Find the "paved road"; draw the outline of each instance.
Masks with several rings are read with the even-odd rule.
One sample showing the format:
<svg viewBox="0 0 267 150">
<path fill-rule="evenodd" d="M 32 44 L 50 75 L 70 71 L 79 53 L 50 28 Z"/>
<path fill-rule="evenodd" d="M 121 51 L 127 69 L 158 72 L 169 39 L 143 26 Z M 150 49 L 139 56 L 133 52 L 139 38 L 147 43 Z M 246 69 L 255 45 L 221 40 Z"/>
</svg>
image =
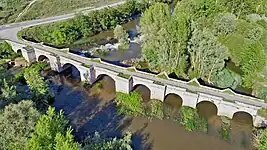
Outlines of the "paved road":
<svg viewBox="0 0 267 150">
<path fill-rule="evenodd" d="M 16 33 L 20 30 L 24 28 L 31 27 L 29 26 L 33 26 L 55 22 L 65 20 L 72 18 L 75 16 L 75 13 L 71 13 L 69 14 L 57 16 L 41 19 L 33 20 L 24 22 L 9 24 L 0 26 L 0 38 L 5 39 L 10 39 L 13 41 L 19 41 L 16 36 Z M 126 2 L 124 1 L 120 1 L 120 2 L 95 8 L 91 8 L 93 9 L 83 11 L 84 14 L 88 13 L 92 11 L 99 10 L 103 9 L 107 7 L 115 7 L 124 3 Z"/>
<path fill-rule="evenodd" d="M 203 93 L 221 97 L 228 100 L 233 100 L 244 103 L 256 106 L 259 106 L 267 109 L 267 104 L 264 103 L 256 99 L 247 96 L 239 95 L 235 95 L 224 93 L 221 92 L 216 89 L 214 89 L 207 87 L 204 88 L 202 87 L 193 86 L 189 85 L 182 81 L 176 80 L 171 80 L 163 79 L 144 73 L 136 72 L 132 72 L 127 70 L 120 67 L 114 67 L 114 65 L 111 65 L 103 64 L 91 61 L 87 58 L 82 57 L 77 55 L 67 54 L 63 52 L 61 52 L 53 48 L 50 48 L 44 47 L 38 44 L 32 43 L 27 43 L 18 39 L 16 35 L 18 31 L 22 29 L 27 27 L 32 26 L 58 21 L 64 20 L 72 18 L 75 14 L 69 14 L 65 15 L 53 17 L 25 22 L 12 24 L 8 25 L 0 26 L 0 38 L 4 39 L 8 39 L 14 42 L 16 42 L 27 45 L 31 45 L 33 47 L 67 58 L 89 65 L 95 65 L 93 66 L 104 68 L 113 71 L 117 72 L 146 79 L 163 83 L 167 85 L 177 86 L 178 87 L 185 88 L 191 91 Z M 111 7 L 117 6 L 122 4 L 125 2 L 120 2 L 109 5 L 108 6 Z M 106 6 L 102 6 L 102 7 L 91 9 L 90 11 L 102 9 L 106 7 L 108 7 Z M 250 99 L 255 99 L 253 100 Z"/>
</svg>

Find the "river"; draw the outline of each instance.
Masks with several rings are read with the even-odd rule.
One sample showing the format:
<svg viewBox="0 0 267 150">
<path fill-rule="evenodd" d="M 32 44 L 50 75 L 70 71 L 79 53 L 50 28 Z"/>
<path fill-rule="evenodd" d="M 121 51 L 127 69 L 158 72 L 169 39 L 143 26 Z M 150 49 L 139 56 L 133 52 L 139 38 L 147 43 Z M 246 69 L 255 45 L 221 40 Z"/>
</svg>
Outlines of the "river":
<svg viewBox="0 0 267 150">
<path fill-rule="evenodd" d="M 252 135 L 252 125 L 250 119 L 245 114 L 240 114 L 234 117 L 234 120 L 231 120 L 231 131 L 232 141 L 228 142 L 219 138 L 217 131 L 221 124 L 221 118 L 216 115 L 216 108 L 210 103 L 204 103 L 198 105 L 199 113 L 208 118 L 209 122 L 208 130 L 208 134 L 187 131 L 180 125 L 169 119 L 160 120 L 156 119 L 151 120 L 145 117 L 134 117 L 118 115 L 116 107 L 113 101 L 115 97 L 115 83 L 110 77 L 106 76 L 101 77 L 93 86 L 82 86 L 80 81 L 75 80 L 67 73 L 63 74 L 49 73 L 47 77 L 50 82 L 50 88 L 55 95 L 55 101 L 53 105 L 57 111 L 63 109 L 73 128 L 76 139 L 80 141 L 88 135 L 92 135 L 96 130 L 107 137 L 112 137 L 119 136 L 127 131 L 131 131 L 133 134 L 133 143 L 132 145 L 134 149 L 157 150 L 179 150 L 177 149 L 186 150 L 248 150 L 252 149 L 250 140 Z M 183 103 L 179 96 L 169 95 L 166 98 L 164 103 L 173 107 L 173 113 L 177 112 Z M 146 87 L 138 86 L 134 90 L 142 94 L 142 98 L 146 101 L 150 101 L 150 94 Z"/>
<path fill-rule="evenodd" d="M 208 120 L 208 134 L 186 131 L 182 126 L 172 121 L 172 117 L 162 120 L 153 119 L 153 120 L 143 117 L 137 117 L 121 116 L 116 113 L 116 107 L 113 101 L 115 97 L 115 84 L 113 80 L 106 76 L 102 77 L 94 86 L 84 88 L 81 83 L 74 80 L 63 75 L 55 75 L 49 77 L 51 81 L 51 89 L 56 90 L 55 101 L 53 105 L 58 110 L 63 109 L 70 122 L 74 129 L 77 140 L 81 140 L 97 131 L 109 137 L 119 136 L 127 131 L 133 132 L 133 149 L 174 150 L 238 150 L 248 150 L 252 149 L 252 122 L 250 116 L 242 113 L 235 115 L 232 120 L 226 119 L 217 115 L 217 109 L 215 105 L 209 102 L 204 102 L 197 105 L 197 109 L 200 115 L 204 117 Z M 116 62 L 133 59 L 141 57 L 141 46 L 136 43 L 130 43 L 129 49 L 125 50 L 116 50 L 110 51 L 104 55 L 96 55 L 88 57 L 99 57 L 106 60 Z M 114 42 L 113 36 L 113 30 L 109 30 L 98 34 L 90 38 L 89 42 L 77 42 L 78 44 L 69 45 L 70 50 L 77 52 L 85 51 L 97 45 L 101 45 Z M 172 114 L 176 114 L 182 105 L 182 99 L 176 95 L 168 95 L 164 101 L 164 105 L 172 106 Z M 220 130 L 223 121 L 230 125 L 230 141 L 222 140 L 220 137 L 219 128 Z M 130 35 L 137 33 L 137 27 L 139 23 L 139 19 L 135 19 L 123 25 Z M 150 90 L 143 86 L 137 86 L 134 90 L 141 94 L 144 102 L 150 102 Z M 240 74 L 240 69 L 230 62 L 226 64 L 228 68 L 235 71 Z M 251 94 L 251 90 L 238 87 L 236 90 L 242 93 Z"/>
</svg>

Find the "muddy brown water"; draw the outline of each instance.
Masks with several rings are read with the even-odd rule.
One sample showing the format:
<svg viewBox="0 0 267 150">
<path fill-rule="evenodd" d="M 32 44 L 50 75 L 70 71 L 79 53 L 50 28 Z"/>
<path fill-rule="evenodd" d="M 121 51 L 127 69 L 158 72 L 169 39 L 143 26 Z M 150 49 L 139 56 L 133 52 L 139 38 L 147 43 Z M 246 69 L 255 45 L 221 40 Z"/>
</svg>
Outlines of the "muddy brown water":
<svg viewBox="0 0 267 150">
<path fill-rule="evenodd" d="M 106 54 L 102 55 L 95 55 L 92 57 L 98 57 L 106 60 L 113 61 L 117 61 L 128 60 L 134 58 L 140 58 L 141 56 L 141 45 L 137 43 L 130 43 L 129 45 L 129 49 L 123 50 L 116 50 L 108 51 Z M 96 41 L 91 44 L 87 42 L 79 44 L 68 45 L 71 50 L 87 50 L 95 46 L 104 45 L 108 43 L 114 43 L 113 40 L 109 41 L 108 39 L 112 39 L 114 37 L 113 30 L 107 30 L 88 38 L 95 40 L 93 41 Z M 125 30 L 127 30 L 130 36 L 131 38 L 133 33 L 134 34 L 135 34 L 139 31 L 137 31 L 137 27 L 139 24 L 140 18 L 137 18 L 137 19 L 128 22 L 128 23 L 121 25 L 123 26 Z"/>
<path fill-rule="evenodd" d="M 54 75 L 49 77 L 50 83 L 50 88 L 55 94 L 55 101 L 53 105 L 58 112 L 62 108 L 74 129 L 74 134 L 77 140 L 81 140 L 97 131 L 107 137 L 113 137 L 122 135 L 127 131 L 133 132 L 132 145 L 133 148 L 139 150 L 150 150 L 148 149 L 157 150 L 247 150 L 252 149 L 251 146 L 250 141 L 252 133 L 251 122 L 247 116 L 241 113 L 235 116 L 231 123 L 231 134 L 234 142 L 227 142 L 218 138 L 218 134 L 215 129 L 219 128 L 221 123 L 220 117 L 216 116 L 216 111 L 211 103 L 204 103 L 198 106 L 199 113 L 209 119 L 209 129 L 208 134 L 204 134 L 195 132 L 188 132 L 180 125 L 169 119 L 160 120 L 154 119 L 152 120 L 145 117 L 133 117 L 118 115 L 115 104 L 113 102 L 115 95 L 115 87 L 114 82 L 109 76 L 103 76 L 92 86 L 85 88 L 77 81 L 62 75 Z M 181 107 L 182 101 L 177 95 L 168 95 L 165 100 L 165 104 L 171 106 L 175 112 Z M 136 86 L 135 91 L 142 93 L 143 98 L 148 101 L 149 94 L 146 87 Z M 213 126 L 214 130 L 210 130 Z"/>
</svg>

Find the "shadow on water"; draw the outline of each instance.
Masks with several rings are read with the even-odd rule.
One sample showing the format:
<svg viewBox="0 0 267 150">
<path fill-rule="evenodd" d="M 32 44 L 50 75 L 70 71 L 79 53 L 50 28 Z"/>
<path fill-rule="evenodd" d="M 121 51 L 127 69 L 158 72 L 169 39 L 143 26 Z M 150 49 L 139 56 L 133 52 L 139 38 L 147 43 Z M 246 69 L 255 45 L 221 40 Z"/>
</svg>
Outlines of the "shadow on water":
<svg viewBox="0 0 267 150">
<path fill-rule="evenodd" d="M 173 150 L 182 149 L 193 150 L 197 149 L 202 150 L 228 150 L 245 149 L 246 147 L 242 146 L 242 147 L 228 143 L 213 136 L 202 134 L 195 132 L 187 132 L 183 127 L 169 119 L 160 120 L 154 119 L 149 119 L 146 117 L 131 117 L 118 114 L 115 103 L 114 104 L 115 93 L 114 82 L 107 76 L 100 76 L 98 81 L 92 86 L 84 88 L 80 83 L 68 76 L 58 75 L 54 75 L 48 79 L 51 81 L 50 88 L 55 94 L 55 101 L 53 105 L 57 111 L 63 109 L 67 118 L 69 119 L 70 123 L 74 130 L 73 133 L 77 141 L 82 141 L 86 136 L 94 134 L 95 130 L 105 137 L 120 137 L 128 131 L 133 132 L 132 143 L 133 150 L 145 150 L 164 149 Z M 181 107 L 182 101 L 178 96 L 166 96 L 164 104 L 172 105 L 176 112 Z M 236 141 L 242 144 L 245 143 L 250 135 L 245 132 L 237 132 L 237 129 L 233 129 L 238 133 L 233 133 L 238 135 Z M 150 91 L 145 88 L 147 87 L 138 86 L 134 87 L 136 91 L 143 92 L 144 100 L 150 100 Z M 244 138 L 246 140 L 238 140 Z M 207 109 L 206 106 L 202 109 Z"/>
<path fill-rule="evenodd" d="M 50 88 L 55 94 L 55 101 L 53 105 L 57 111 L 64 110 L 64 114 L 70 122 L 68 123 L 73 127 L 74 131 L 73 133 L 77 141 L 83 141 L 88 135 L 92 136 L 96 131 L 105 137 L 109 138 L 116 137 L 121 137 L 124 133 L 128 131 L 128 127 L 132 122 L 132 118 L 117 113 L 116 104 L 115 106 L 114 99 L 115 95 L 114 88 L 112 90 L 112 82 L 109 77 L 105 76 L 101 76 L 95 84 L 102 83 L 101 87 L 95 88 L 94 86 L 89 89 L 88 88 L 84 88 L 74 80 L 65 76 L 61 75 L 56 75 L 50 78 L 51 83 Z M 141 129 L 133 133 L 132 141 L 133 147 L 140 150 L 144 148 L 149 150 L 150 145 L 146 140 L 148 135 L 143 133 Z M 147 127 L 144 124 L 143 129 Z M 96 89 L 100 88 L 100 90 Z"/>
</svg>

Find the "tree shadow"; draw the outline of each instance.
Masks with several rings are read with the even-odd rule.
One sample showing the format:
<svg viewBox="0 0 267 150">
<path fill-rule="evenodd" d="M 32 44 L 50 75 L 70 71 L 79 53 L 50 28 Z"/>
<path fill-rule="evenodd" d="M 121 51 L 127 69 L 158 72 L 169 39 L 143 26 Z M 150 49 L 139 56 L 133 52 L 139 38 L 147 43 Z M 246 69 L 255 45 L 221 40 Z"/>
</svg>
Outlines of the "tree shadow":
<svg viewBox="0 0 267 150">
<path fill-rule="evenodd" d="M 79 88 L 78 86 L 72 87 L 65 83 L 64 83 L 59 86 L 54 87 L 54 91 L 58 92 L 55 97 L 55 101 L 53 105 L 57 111 L 63 110 L 66 117 L 69 121 L 69 125 L 73 127 L 73 134 L 77 141 L 81 142 L 89 136 L 93 136 L 96 131 L 105 138 L 122 137 L 126 130 L 128 129 L 132 122 L 132 117 L 128 117 L 124 115 L 118 113 L 114 99 L 108 98 L 113 100 L 104 100 L 100 93 L 92 96 L 89 91 L 81 86 Z M 150 145 L 146 143 L 149 135 L 143 133 L 143 131 L 147 125 L 144 125 L 144 127 L 132 135 L 132 147 L 135 149 L 150 149 Z"/>
<path fill-rule="evenodd" d="M 144 130 L 147 128 L 148 124 L 149 123 L 145 123 L 143 127 L 133 134 L 132 139 L 132 148 L 135 150 L 152 150 L 152 145 L 153 141 L 149 141 L 149 138 L 150 134 L 146 133 L 144 133 Z"/>
</svg>

